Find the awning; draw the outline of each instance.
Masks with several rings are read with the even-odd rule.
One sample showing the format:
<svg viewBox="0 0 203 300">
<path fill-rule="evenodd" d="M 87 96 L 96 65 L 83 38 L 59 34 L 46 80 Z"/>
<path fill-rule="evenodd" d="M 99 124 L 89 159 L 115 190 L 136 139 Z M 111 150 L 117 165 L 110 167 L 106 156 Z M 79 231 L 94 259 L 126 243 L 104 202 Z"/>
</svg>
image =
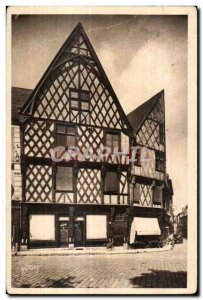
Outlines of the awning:
<svg viewBox="0 0 203 300">
<path fill-rule="evenodd" d="M 134 243 L 135 239 L 135 235 L 161 235 L 161 232 L 157 218 L 151 218 L 135 217 L 133 220 L 131 227 L 130 236 L 130 244 Z"/>
</svg>

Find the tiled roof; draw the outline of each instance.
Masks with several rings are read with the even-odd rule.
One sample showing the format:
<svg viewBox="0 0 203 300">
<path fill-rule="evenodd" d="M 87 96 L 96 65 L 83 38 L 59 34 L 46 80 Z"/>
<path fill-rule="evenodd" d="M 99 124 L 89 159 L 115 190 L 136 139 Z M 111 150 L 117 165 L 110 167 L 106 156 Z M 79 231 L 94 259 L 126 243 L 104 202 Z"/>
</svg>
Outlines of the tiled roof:
<svg viewBox="0 0 203 300">
<path fill-rule="evenodd" d="M 163 90 L 161 91 L 151 98 L 135 109 L 127 115 L 127 117 L 129 121 L 135 132 L 137 132 L 150 112 L 153 107 L 160 97 L 163 92 Z"/>
</svg>

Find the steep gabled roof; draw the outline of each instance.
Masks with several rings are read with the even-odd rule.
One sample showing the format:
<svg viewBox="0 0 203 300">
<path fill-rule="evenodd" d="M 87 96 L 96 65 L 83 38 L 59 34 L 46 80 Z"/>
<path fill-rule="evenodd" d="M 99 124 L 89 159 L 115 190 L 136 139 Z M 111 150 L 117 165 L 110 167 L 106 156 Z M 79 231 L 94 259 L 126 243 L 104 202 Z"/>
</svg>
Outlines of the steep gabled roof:
<svg viewBox="0 0 203 300">
<path fill-rule="evenodd" d="M 36 100 L 36 96 L 40 88 L 51 72 L 54 70 L 63 62 L 68 58 L 72 58 L 73 56 L 70 56 L 70 49 L 74 43 L 78 44 L 78 37 L 81 36 L 85 42 L 87 46 L 88 50 L 90 54 L 90 57 L 86 57 L 86 61 L 89 61 L 90 64 L 96 68 L 102 77 L 106 84 L 108 89 L 110 91 L 123 119 L 127 125 L 129 129 L 132 129 L 127 117 L 123 110 L 123 109 L 114 91 L 102 66 L 86 33 L 80 21 L 71 33 L 62 46 L 52 61 L 42 77 L 32 92 L 28 100 L 24 104 L 20 111 L 20 114 L 25 115 L 32 115 Z M 71 54 L 79 57 L 80 54 L 76 52 Z"/>
<path fill-rule="evenodd" d="M 137 133 L 140 128 L 150 113 L 157 102 L 160 98 L 160 97 L 164 92 L 164 90 L 162 90 L 151 98 L 138 107 L 127 115 L 127 117 L 135 133 Z"/>
<path fill-rule="evenodd" d="M 19 115 L 18 110 L 21 106 L 22 107 L 29 97 L 31 95 L 32 91 L 31 89 L 28 89 L 16 87 L 12 87 L 11 99 L 12 115 L 12 125 L 19 125 Z"/>
</svg>

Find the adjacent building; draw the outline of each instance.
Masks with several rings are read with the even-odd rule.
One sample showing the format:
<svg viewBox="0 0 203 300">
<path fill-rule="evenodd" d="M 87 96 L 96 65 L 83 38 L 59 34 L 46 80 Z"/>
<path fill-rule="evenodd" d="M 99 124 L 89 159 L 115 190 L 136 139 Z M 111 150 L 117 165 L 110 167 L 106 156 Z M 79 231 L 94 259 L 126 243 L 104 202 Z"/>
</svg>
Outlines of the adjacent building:
<svg viewBox="0 0 203 300">
<path fill-rule="evenodd" d="M 188 205 L 186 205 L 182 210 L 181 212 L 177 214 L 176 219 L 177 233 L 181 233 L 184 238 L 187 238 L 188 224 Z"/>
<path fill-rule="evenodd" d="M 13 88 L 12 146 L 13 150 L 12 167 L 13 172 L 12 189 L 13 230 L 12 235 L 14 241 L 19 243 L 22 248 L 45 247 L 71 247 L 102 246 L 111 241 L 115 245 L 132 244 L 138 239 L 153 239 L 160 236 L 167 236 L 172 229 L 172 199 L 173 193 L 172 182 L 166 172 L 166 152 L 164 90 L 126 116 L 98 58 L 80 22 L 65 42 L 33 91 L 20 88 Z M 132 161 L 132 151 L 135 155 L 136 161 Z M 17 114 L 16 106 L 21 106 Z M 137 147 L 135 153 L 132 147 Z"/>
</svg>

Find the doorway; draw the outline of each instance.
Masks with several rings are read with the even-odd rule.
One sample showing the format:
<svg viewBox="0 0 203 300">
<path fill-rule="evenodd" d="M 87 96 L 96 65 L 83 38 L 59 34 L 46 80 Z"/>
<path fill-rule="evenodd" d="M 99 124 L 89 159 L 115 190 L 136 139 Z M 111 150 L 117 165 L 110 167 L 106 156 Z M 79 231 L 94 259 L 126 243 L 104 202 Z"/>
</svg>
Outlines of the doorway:
<svg viewBox="0 0 203 300">
<path fill-rule="evenodd" d="M 75 247 L 83 247 L 84 245 L 84 221 L 75 221 L 74 228 L 75 226 Z"/>
<path fill-rule="evenodd" d="M 59 237 L 60 247 L 68 247 L 69 238 L 68 231 L 68 221 L 59 221 Z"/>
</svg>

